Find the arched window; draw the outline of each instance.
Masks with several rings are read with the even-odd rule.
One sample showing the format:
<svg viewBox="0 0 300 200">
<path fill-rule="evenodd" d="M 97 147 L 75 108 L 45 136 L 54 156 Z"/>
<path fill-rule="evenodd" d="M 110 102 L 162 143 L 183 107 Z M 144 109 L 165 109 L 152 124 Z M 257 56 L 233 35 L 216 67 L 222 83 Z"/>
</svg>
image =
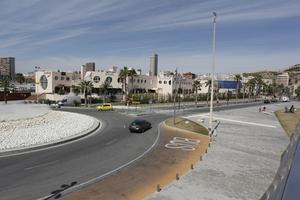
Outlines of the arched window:
<svg viewBox="0 0 300 200">
<path fill-rule="evenodd" d="M 164 84 L 167 84 L 167 81 L 164 81 Z"/>
<path fill-rule="evenodd" d="M 99 76 L 95 76 L 93 79 L 95 83 L 99 83 L 100 81 L 100 77 Z"/>
<path fill-rule="evenodd" d="M 106 80 L 106 82 L 111 83 L 112 81 L 112 77 L 107 77 Z"/>
<path fill-rule="evenodd" d="M 58 80 L 59 79 L 58 76 L 55 76 L 55 80 Z"/>
<path fill-rule="evenodd" d="M 48 85 L 48 81 L 46 76 L 44 75 L 42 75 L 40 79 L 40 82 L 42 89 L 46 90 L 44 89 L 46 89 Z"/>
</svg>

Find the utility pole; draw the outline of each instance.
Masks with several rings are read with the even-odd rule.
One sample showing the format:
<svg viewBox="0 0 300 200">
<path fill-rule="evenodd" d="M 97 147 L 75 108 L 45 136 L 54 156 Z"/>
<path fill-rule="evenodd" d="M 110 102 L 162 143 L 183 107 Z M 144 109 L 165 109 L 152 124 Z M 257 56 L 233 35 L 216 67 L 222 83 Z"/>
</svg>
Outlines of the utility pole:
<svg viewBox="0 0 300 200">
<path fill-rule="evenodd" d="M 175 75 L 173 79 L 174 86 L 175 90 L 174 88 L 174 95 L 173 93 L 174 98 L 173 96 L 174 100 L 174 105 L 173 106 L 174 110 L 173 123 L 175 126 L 176 111 L 176 98 L 177 90 L 176 86 L 177 80 L 177 68 L 175 71 Z"/>
<path fill-rule="evenodd" d="M 213 42 L 212 47 L 213 45 L 212 60 L 212 65 L 211 82 L 211 91 L 210 108 L 210 116 L 209 123 L 210 131 L 212 134 L 212 130 L 213 114 L 213 108 L 214 86 L 214 80 L 215 64 L 215 46 L 216 24 L 216 20 L 217 16 L 216 12 L 213 12 Z"/>
</svg>

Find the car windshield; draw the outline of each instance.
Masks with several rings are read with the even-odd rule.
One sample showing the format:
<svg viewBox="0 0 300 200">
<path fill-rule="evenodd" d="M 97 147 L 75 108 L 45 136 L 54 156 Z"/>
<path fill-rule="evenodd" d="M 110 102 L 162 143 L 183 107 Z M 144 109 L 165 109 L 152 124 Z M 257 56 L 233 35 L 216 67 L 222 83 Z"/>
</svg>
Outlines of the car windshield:
<svg viewBox="0 0 300 200">
<path fill-rule="evenodd" d="M 132 125 L 135 125 L 133 126 L 138 125 L 143 125 L 145 122 L 141 120 L 137 120 L 133 122 L 132 121 Z"/>
</svg>

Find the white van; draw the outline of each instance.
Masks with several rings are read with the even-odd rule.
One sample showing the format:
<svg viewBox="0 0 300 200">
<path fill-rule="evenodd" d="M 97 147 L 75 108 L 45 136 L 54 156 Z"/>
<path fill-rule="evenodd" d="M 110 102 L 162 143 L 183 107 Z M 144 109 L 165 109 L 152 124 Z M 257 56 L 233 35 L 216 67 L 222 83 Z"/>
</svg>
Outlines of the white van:
<svg viewBox="0 0 300 200">
<path fill-rule="evenodd" d="M 289 100 L 289 97 L 285 96 L 281 96 L 281 101 L 284 102 L 289 102 L 290 98 Z"/>
<path fill-rule="evenodd" d="M 59 105 L 64 105 L 64 106 L 66 105 L 73 106 L 75 103 L 76 102 L 80 104 L 81 102 L 81 97 L 79 96 L 67 96 L 63 98 L 59 103 Z"/>
</svg>

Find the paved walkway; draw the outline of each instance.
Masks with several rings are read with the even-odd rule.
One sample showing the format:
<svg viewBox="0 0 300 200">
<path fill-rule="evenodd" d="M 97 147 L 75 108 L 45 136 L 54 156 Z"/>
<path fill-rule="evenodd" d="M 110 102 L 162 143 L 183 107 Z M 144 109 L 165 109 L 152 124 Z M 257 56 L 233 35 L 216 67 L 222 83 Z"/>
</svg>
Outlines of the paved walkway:
<svg viewBox="0 0 300 200">
<path fill-rule="evenodd" d="M 258 107 L 253 107 L 217 112 L 215 117 L 221 121 L 218 131 L 218 135 L 204 160 L 196 165 L 194 170 L 189 173 L 179 181 L 171 183 L 160 192 L 157 192 L 149 196 L 146 200 L 215 200 L 219 199 L 226 200 L 233 199 L 239 200 L 243 199 L 248 200 L 256 200 L 261 197 L 271 183 L 279 166 L 280 158 L 281 154 L 289 143 L 289 139 L 272 112 L 290 104 L 278 104 L 276 105 L 267 105 L 267 112 L 261 113 L 258 112 Z M 204 114 L 190 116 L 194 120 L 203 120 L 208 121 L 208 115 Z"/>
</svg>

